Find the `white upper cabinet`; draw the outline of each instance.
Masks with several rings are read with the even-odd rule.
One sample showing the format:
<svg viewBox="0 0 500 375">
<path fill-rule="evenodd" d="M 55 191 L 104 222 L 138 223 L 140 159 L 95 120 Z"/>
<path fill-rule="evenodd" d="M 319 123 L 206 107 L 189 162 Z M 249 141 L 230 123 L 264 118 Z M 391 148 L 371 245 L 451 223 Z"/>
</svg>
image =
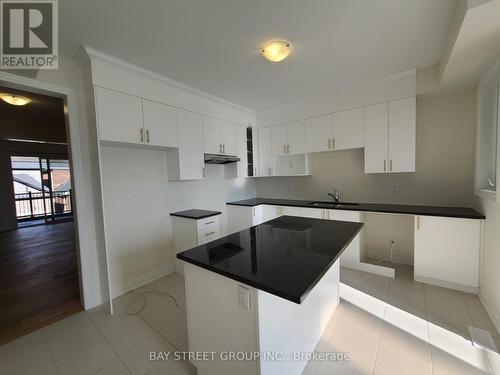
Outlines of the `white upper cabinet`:
<svg viewBox="0 0 500 375">
<path fill-rule="evenodd" d="M 304 126 L 304 121 L 295 121 L 284 124 L 276 125 L 271 127 L 272 131 L 272 156 L 279 156 L 293 154 L 300 154 L 305 153 Z"/>
<path fill-rule="evenodd" d="M 415 172 L 415 148 L 416 138 L 415 134 L 416 124 L 416 102 L 415 97 L 411 97 L 365 107 L 365 173 L 382 173 Z"/>
<path fill-rule="evenodd" d="M 143 127 L 142 108 L 142 99 L 137 97 L 95 86 L 95 95 L 97 118 L 100 140 L 116 142 L 122 142 L 136 144 L 144 142 L 145 136 Z"/>
<path fill-rule="evenodd" d="M 203 116 L 203 134 L 204 152 L 211 154 L 222 154 L 222 147 L 220 127 L 220 122 L 218 119 L 208 116 Z"/>
<path fill-rule="evenodd" d="M 227 155 L 236 155 L 236 125 L 230 122 L 218 119 L 208 116 L 203 116 L 204 153 Z"/>
<path fill-rule="evenodd" d="M 332 148 L 335 150 L 362 148 L 365 144 L 365 127 L 364 108 L 356 108 L 350 110 L 339 112 L 333 114 L 333 129 Z"/>
<path fill-rule="evenodd" d="M 191 180 L 203 178 L 204 165 L 203 144 L 203 130 L 202 115 L 192 112 L 178 109 L 177 115 L 178 121 L 178 140 L 179 144 L 178 153 L 178 160 L 175 160 L 175 157 L 167 157 L 167 163 L 169 163 L 169 179 L 178 180 Z"/>
<path fill-rule="evenodd" d="M 365 173 L 383 173 L 388 171 L 387 161 L 388 157 L 388 103 L 382 103 L 365 107 Z"/>
<path fill-rule="evenodd" d="M 271 126 L 272 151 L 272 155 L 275 156 L 285 155 L 287 150 L 287 145 L 288 141 L 287 134 L 287 127 L 286 123 L 281 125 Z"/>
<path fill-rule="evenodd" d="M 410 97 L 389 102 L 389 168 L 391 172 L 415 172 L 415 157 L 416 135 L 416 97 Z"/>
<path fill-rule="evenodd" d="M 258 145 L 259 155 L 258 159 L 259 161 L 258 176 L 272 176 L 272 155 L 271 132 L 271 128 L 269 127 L 267 128 L 262 128 L 258 129 Z"/>
<path fill-rule="evenodd" d="M 222 148 L 223 154 L 235 156 L 237 152 L 236 149 L 236 125 L 232 123 L 227 121 L 221 120 L 220 124 L 221 132 L 221 138 Z"/>
<path fill-rule="evenodd" d="M 287 135 L 288 139 L 287 146 L 287 154 L 301 154 L 305 153 L 305 136 L 304 121 L 296 121 L 287 124 Z"/>
<path fill-rule="evenodd" d="M 332 119 L 332 115 L 328 115 L 324 116 L 320 116 L 308 119 L 305 120 L 305 152 L 309 153 L 316 152 L 328 151 L 332 150 L 331 146 L 331 140 L 333 136 Z"/>
<path fill-rule="evenodd" d="M 144 132 L 143 136 L 146 143 L 154 146 L 169 147 L 178 147 L 177 122 L 177 111 L 175 108 L 159 103 L 154 102 L 147 100 L 142 100 L 143 110 L 143 122 Z"/>
<path fill-rule="evenodd" d="M 305 152 L 310 153 L 337 150 L 359 148 L 364 147 L 364 111 L 362 107 L 339 112 L 328 115 L 315 117 L 305 120 Z"/>
</svg>

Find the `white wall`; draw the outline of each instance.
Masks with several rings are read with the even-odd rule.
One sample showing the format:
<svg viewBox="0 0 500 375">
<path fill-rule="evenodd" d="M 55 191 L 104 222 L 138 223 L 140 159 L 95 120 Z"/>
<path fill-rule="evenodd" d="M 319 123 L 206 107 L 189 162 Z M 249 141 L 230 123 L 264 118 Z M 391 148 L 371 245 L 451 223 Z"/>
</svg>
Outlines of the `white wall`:
<svg viewBox="0 0 500 375">
<path fill-rule="evenodd" d="M 321 200 L 329 199 L 326 194 L 332 186 L 340 190 L 343 201 L 460 206 L 471 206 L 473 202 L 474 161 L 475 105 L 475 89 L 464 92 L 445 95 L 429 95 L 417 97 L 417 120 L 416 173 L 380 174 L 364 174 L 364 151 L 360 149 L 312 154 L 312 177 L 284 177 L 258 178 L 256 184 L 257 197 L 289 198 Z M 393 185 L 397 185 L 398 191 L 392 192 Z"/>
<path fill-rule="evenodd" d="M 174 254 L 172 226 L 170 212 L 196 208 L 222 211 L 221 224 L 221 232 L 225 233 L 227 228 L 226 201 L 255 197 L 255 185 L 253 179 L 224 179 L 224 165 L 206 165 L 206 176 L 205 180 L 183 181 L 168 181 L 166 151 L 132 147 L 106 145 L 101 147 L 101 152 L 104 198 L 104 207 L 106 215 L 108 248 L 112 291 L 124 290 L 136 280 L 151 273 L 161 274 L 161 270 L 173 268 Z M 133 200 L 133 205 L 129 206 L 129 197 Z"/>
</svg>

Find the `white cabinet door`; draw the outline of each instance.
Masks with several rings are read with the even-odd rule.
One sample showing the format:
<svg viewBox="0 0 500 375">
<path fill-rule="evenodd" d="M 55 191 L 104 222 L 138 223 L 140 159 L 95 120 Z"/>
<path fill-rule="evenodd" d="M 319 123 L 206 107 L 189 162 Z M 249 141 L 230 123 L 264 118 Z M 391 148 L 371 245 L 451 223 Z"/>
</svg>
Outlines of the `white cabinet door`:
<svg viewBox="0 0 500 375">
<path fill-rule="evenodd" d="M 220 122 L 218 119 L 208 116 L 203 116 L 203 134 L 204 152 L 211 154 L 222 154 L 222 147 L 220 126 Z"/>
<path fill-rule="evenodd" d="M 179 148 L 178 152 L 179 160 L 179 180 L 187 180 L 202 179 L 203 177 L 204 160 L 203 149 L 203 131 L 202 116 L 196 113 L 178 109 L 178 122 Z"/>
<path fill-rule="evenodd" d="M 331 150 L 332 128 L 332 115 L 328 115 L 324 116 L 321 116 L 308 119 L 305 120 L 305 152 L 309 153 L 327 151 Z"/>
<path fill-rule="evenodd" d="M 142 110 L 142 99 L 137 97 L 125 94 L 99 87 L 95 87 L 95 96 L 97 117 L 100 140 L 118 142 L 132 143 L 136 144 L 140 143 L 144 140 Z"/>
<path fill-rule="evenodd" d="M 382 103 L 365 107 L 365 173 L 383 173 L 388 171 L 388 103 Z"/>
<path fill-rule="evenodd" d="M 450 287 L 470 292 L 476 290 L 479 284 L 479 262 L 480 240 L 480 220 L 442 217 L 419 216 L 415 218 L 414 253 L 414 271 L 416 280 L 427 282 L 446 287 Z"/>
<path fill-rule="evenodd" d="M 341 257 L 341 264 L 347 265 L 359 263 L 361 259 L 361 243 L 360 234 L 358 234 L 351 242 L 344 251 Z M 327 217 L 329 220 L 333 220 L 355 222 L 361 222 L 361 213 L 357 211 L 337 210 L 328 210 Z"/>
<path fill-rule="evenodd" d="M 416 97 L 411 97 L 389 102 L 389 130 L 388 134 L 389 144 L 389 168 L 390 172 L 415 172 L 415 155 L 416 133 Z"/>
<path fill-rule="evenodd" d="M 365 129 L 364 108 L 361 107 L 345 111 L 339 112 L 333 114 L 333 149 L 338 150 L 360 148 L 364 147 L 365 143 Z"/>
<path fill-rule="evenodd" d="M 236 138 L 236 151 L 235 155 L 241 160 L 237 164 L 237 177 L 244 177 L 248 176 L 248 170 L 247 172 L 248 164 L 247 141 L 246 128 L 242 126 L 235 126 Z"/>
<path fill-rule="evenodd" d="M 271 128 L 262 128 L 258 129 L 259 168 L 258 176 L 268 176 L 272 175 L 272 157 L 271 134 Z"/>
<path fill-rule="evenodd" d="M 148 144 L 156 146 L 171 147 L 178 147 L 177 122 L 177 110 L 173 107 L 159 103 L 142 99 L 145 139 Z"/>
<path fill-rule="evenodd" d="M 305 153 L 305 136 L 304 121 L 303 120 L 299 121 L 296 121 L 288 123 L 287 128 L 287 137 L 288 141 L 287 146 L 287 154 L 301 154 Z"/>
<path fill-rule="evenodd" d="M 236 156 L 236 128 L 235 124 L 227 121 L 221 120 L 220 124 L 221 138 L 221 142 L 223 146 L 223 154 L 227 155 Z"/>
<path fill-rule="evenodd" d="M 324 209 L 312 208 L 301 208 L 301 216 L 311 218 L 325 219 L 325 211 Z"/>
<path fill-rule="evenodd" d="M 272 151 L 272 156 L 278 156 L 286 154 L 286 147 L 288 142 L 287 135 L 287 124 L 283 124 L 281 125 L 276 125 L 271 127 Z"/>
</svg>

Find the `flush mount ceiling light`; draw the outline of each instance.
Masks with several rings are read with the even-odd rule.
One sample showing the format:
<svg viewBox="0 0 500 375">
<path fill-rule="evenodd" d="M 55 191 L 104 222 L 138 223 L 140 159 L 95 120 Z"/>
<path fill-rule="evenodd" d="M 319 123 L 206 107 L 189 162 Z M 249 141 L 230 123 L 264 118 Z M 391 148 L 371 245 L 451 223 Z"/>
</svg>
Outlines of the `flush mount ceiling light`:
<svg viewBox="0 0 500 375">
<path fill-rule="evenodd" d="M 290 44 L 285 41 L 275 41 L 266 45 L 262 48 L 261 53 L 267 60 L 274 62 L 278 62 L 283 60 L 289 55 L 290 51 Z"/>
<path fill-rule="evenodd" d="M 32 100 L 28 98 L 23 96 L 11 95 L 13 94 L 0 93 L 0 99 L 12 105 L 21 106 L 28 104 Z"/>
</svg>

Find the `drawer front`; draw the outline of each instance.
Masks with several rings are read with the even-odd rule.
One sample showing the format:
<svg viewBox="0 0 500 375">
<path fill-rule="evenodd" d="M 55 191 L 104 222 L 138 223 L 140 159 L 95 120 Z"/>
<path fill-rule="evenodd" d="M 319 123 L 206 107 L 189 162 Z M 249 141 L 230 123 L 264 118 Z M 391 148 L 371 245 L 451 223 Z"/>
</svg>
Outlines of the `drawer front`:
<svg viewBox="0 0 500 375">
<path fill-rule="evenodd" d="M 197 226 L 198 232 L 216 228 L 218 231 L 220 221 L 219 216 L 213 216 L 198 220 L 197 221 Z"/>
<path fill-rule="evenodd" d="M 198 245 L 201 245 L 217 239 L 220 237 L 220 233 L 218 229 L 209 229 L 207 230 L 198 232 Z"/>
</svg>

